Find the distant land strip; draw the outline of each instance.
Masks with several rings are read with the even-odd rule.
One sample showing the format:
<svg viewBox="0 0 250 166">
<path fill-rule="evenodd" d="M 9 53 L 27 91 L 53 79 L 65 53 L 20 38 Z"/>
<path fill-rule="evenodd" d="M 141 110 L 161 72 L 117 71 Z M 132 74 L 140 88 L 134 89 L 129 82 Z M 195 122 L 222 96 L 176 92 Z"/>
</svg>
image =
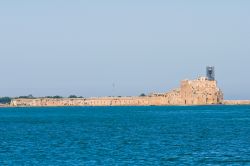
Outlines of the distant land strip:
<svg viewBox="0 0 250 166">
<path fill-rule="evenodd" d="M 250 105 L 250 100 L 224 100 L 222 91 L 218 88 L 216 80 L 210 80 L 206 77 L 201 77 L 194 80 L 185 80 L 181 81 L 180 89 L 178 88 L 166 93 L 152 93 L 148 95 L 143 94 L 139 96 L 135 97 L 102 97 L 84 98 L 82 97 L 78 98 L 73 95 L 68 98 L 63 98 L 59 96 L 40 98 L 33 98 L 32 96 L 21 98 L 12 99 L 9 106 L 14 107 L 29 107 L 52 106 L 169 106 L 202 105 Z"/>
</svg>

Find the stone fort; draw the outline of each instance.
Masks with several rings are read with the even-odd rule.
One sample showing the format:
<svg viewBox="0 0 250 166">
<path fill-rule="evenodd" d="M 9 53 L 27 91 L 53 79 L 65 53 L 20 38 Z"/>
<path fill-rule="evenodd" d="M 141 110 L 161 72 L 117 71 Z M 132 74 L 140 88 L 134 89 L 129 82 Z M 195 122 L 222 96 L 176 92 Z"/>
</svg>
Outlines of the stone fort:
<svg viewBox="0 0 250 166">
<path fill-rule="evenodd" d="M 169 92 L 165 93 L 153 93 L 149 95 L 145 96 L 137 97 L 105 97 L 83 98 L 63 98 L 59 99 L 51 98 L 21 99 L 19 98 L 17 99 L 13 99 L 10 106 L 154 106 L 177 105 L 202 105 L 223 104 L 223 95 L 222 91 L 218 88 L 217 83 L 215 79 L 214 68 L 212 67 L 207 67 L 207 77 L 200 77 L 194 80 L 184 80 L 180 82 L 180 87 Z"/>
</svg>

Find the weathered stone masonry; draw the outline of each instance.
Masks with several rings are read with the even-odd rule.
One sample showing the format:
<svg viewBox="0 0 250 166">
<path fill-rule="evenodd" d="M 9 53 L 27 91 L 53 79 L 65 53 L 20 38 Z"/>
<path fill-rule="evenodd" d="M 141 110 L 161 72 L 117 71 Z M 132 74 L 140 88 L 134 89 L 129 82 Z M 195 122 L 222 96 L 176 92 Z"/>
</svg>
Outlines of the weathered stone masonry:
<svg viewBox="0 0 250 166">
<path fill-rule="evenodd" d="M 89 98 L 77 98 L 73 99 L 69 98 L 57 99 L 48 98 L 28 99 L 15 99 L 11 101 L 11 106 L 142 106 L 159 105 L 157 106 L 166 105 L 202 105 L 219 104 L 223 103 L 223 94 L 221 90 L 217 86 L 217 82 L 214 80 L 209 80 L 205 77 L 201 77 L 195 80 L 185 80 L 181 81 L 181 85 L 180 88 L 171 91 L 167 93 L 156 94 L 154 93 L 148 96 L 142 97 L 111 97 Z"/>
</svg>

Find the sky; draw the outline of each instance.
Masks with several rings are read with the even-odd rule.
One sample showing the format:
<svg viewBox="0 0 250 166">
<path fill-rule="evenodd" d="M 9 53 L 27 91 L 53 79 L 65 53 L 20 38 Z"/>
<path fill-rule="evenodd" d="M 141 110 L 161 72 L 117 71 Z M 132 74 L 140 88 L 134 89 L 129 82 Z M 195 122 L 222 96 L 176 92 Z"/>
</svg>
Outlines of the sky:
<svg viewBox="0 0 250 166">
<path fill-rule="evenodd" d="M 0 96 L 16 96 L 25 95 L 44 96 L 55 95 L 68 96 L 73 94 L 85 97 L 96 96 L 131 96 L 154 92 L 166 92 L 179 86 L 182 79 L 194 79 L 205 74 L 205 69 L 207 65 L 215 66 L 218 85 L 223 91 L 226 99 L 250 99 L 250 50 L 250 0 L 211 0 L 207 1 L 193 0 L 188 1 L 184 0 L 118 0 L 45 0 L 41 1 L 27 0 L 9 0 L 0 2 Z"/>
</svg>

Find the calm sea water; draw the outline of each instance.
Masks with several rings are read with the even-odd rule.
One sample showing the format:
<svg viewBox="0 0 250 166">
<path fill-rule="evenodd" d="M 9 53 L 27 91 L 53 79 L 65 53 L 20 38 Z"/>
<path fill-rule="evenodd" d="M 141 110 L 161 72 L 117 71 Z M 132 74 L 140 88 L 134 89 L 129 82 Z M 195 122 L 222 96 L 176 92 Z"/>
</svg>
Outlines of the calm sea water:
<svg viewBox="0 0 250 166">
<path fill-rule="evenodd" d="M 250 106 L 200 106 L 198 107 L 75 107 L 41 108 L 0 108 L 0 165 L 250 165 Z"/>
</svg>

